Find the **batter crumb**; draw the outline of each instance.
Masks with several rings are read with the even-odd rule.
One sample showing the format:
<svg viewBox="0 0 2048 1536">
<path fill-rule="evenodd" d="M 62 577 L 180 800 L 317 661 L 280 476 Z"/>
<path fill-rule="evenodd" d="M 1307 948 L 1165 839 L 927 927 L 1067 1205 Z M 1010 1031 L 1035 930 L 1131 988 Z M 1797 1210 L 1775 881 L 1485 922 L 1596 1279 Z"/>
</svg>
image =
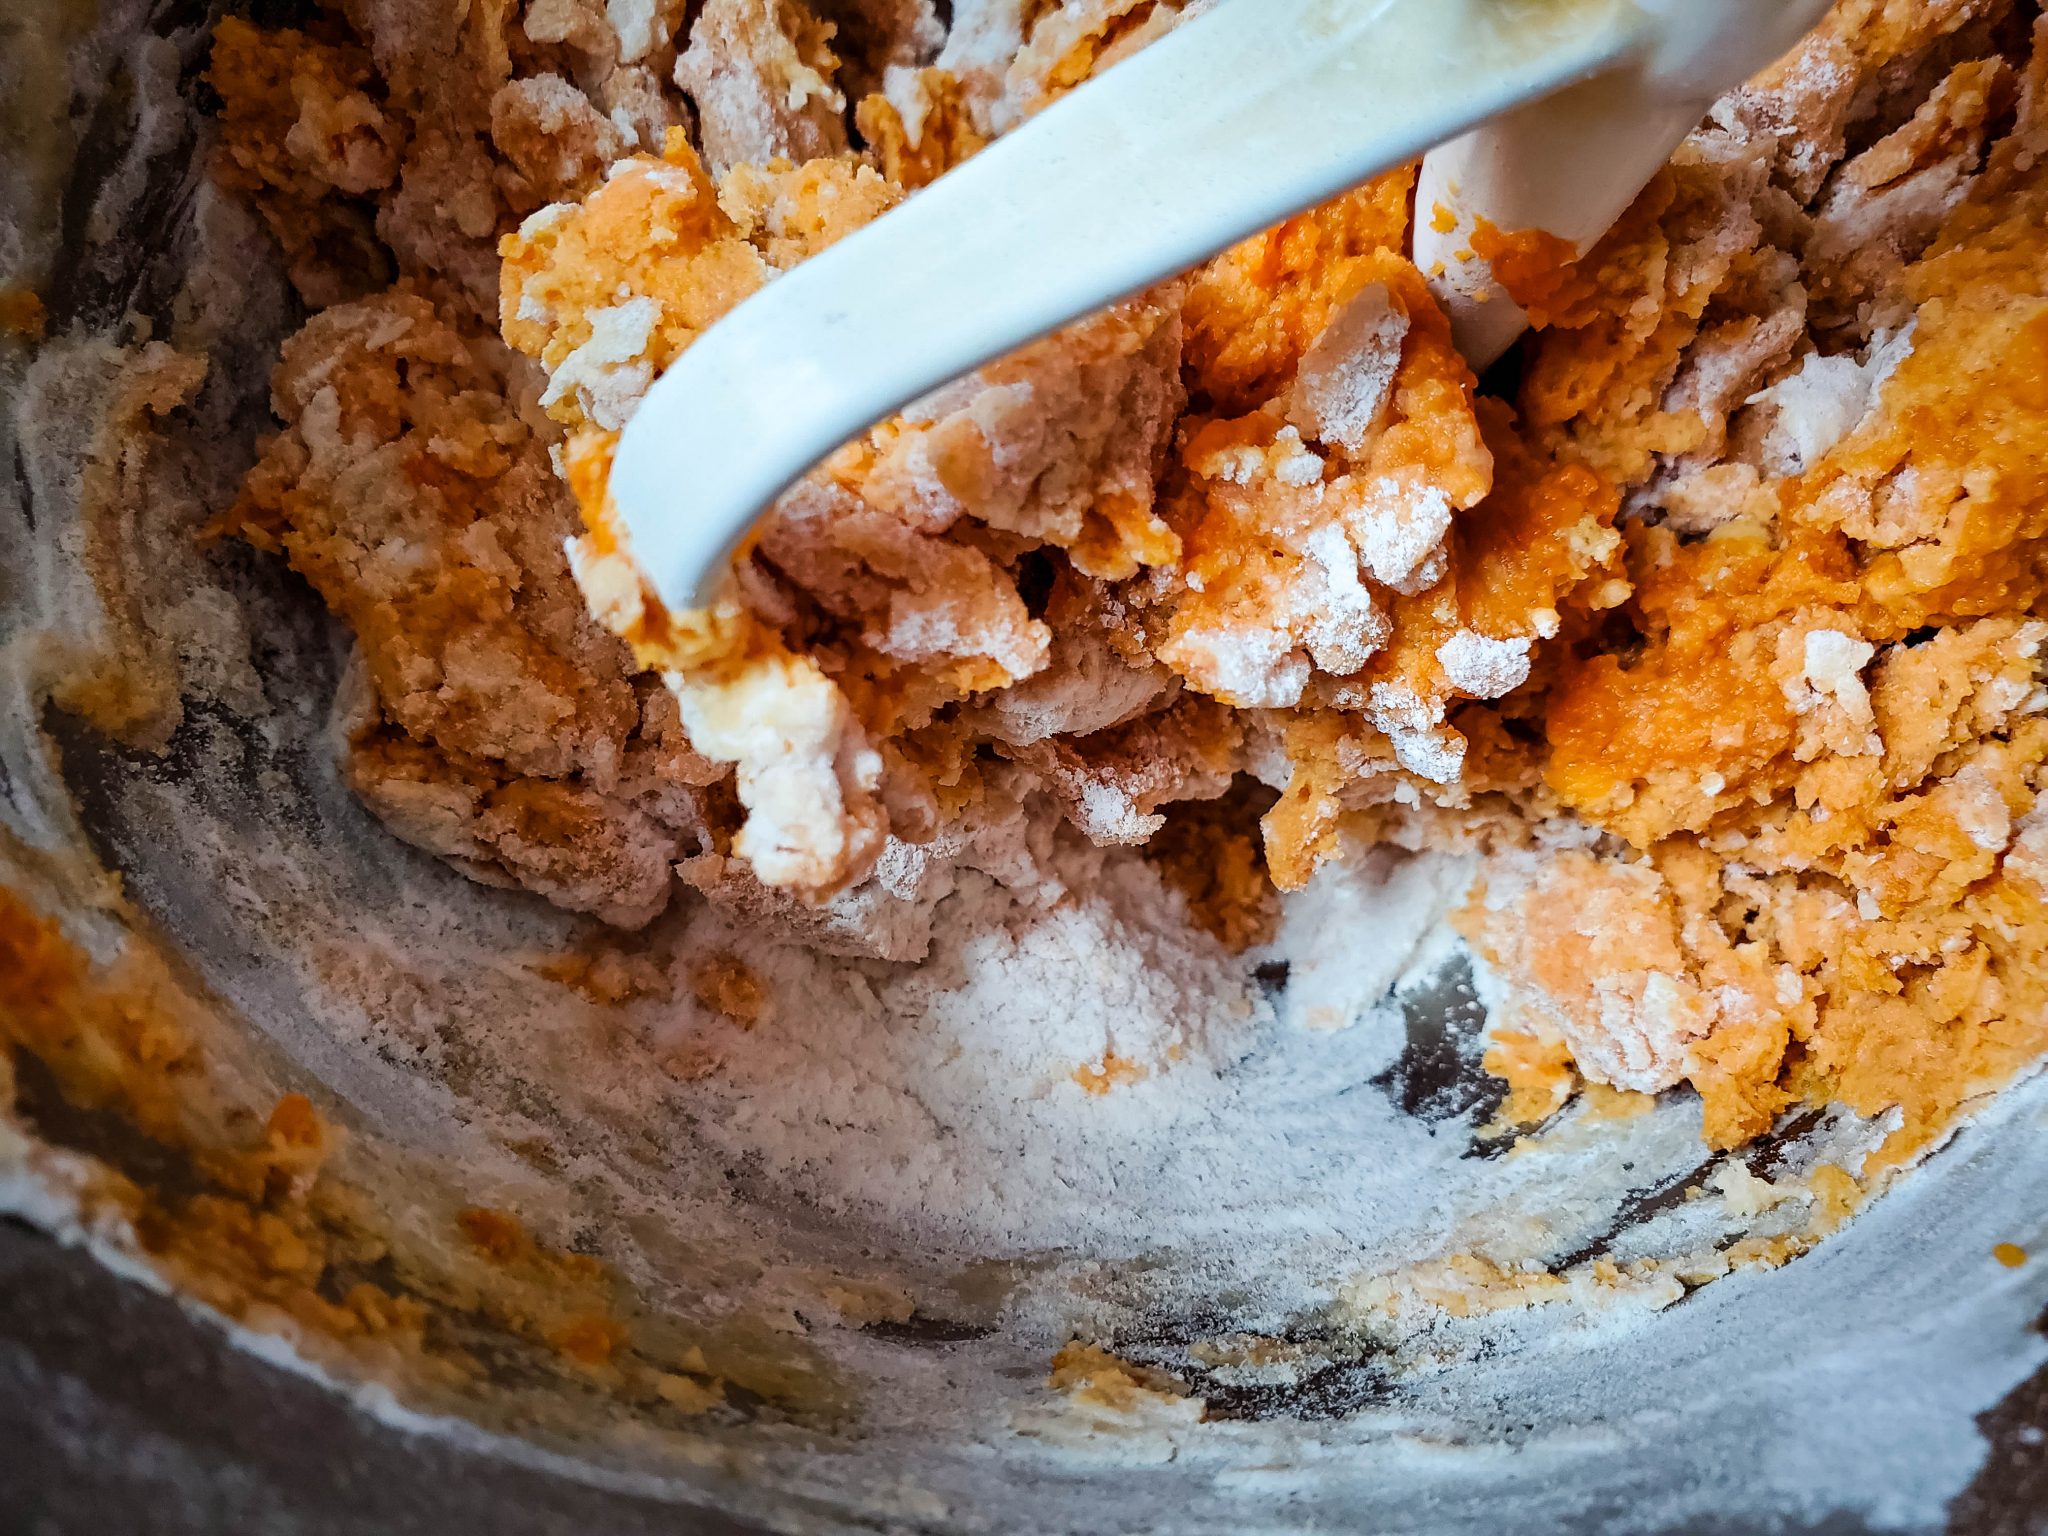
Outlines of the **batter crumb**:
<svg viewBox="0 0 2048 1536">
<path fill-rule="evenodd" d="M 1053 1357 L 1048 1387 L 1067 1396 L 1078 1406 L 1116 1416 L 1149 1417 L 1165 1412 L 1198 1423 L 1203 1406 L 1200 1399 L 1191 1397 L 1187 1383 L 1166 1371 L 1125 1360 L 1097 1346 L 1074 1340 L 1062 1347 Z"/>
<path fill-rule="evenodd" d="M 761 982 L 738 956 L 722 953 L 709 956 L 699 964 L 692 978 L 693 993 L 700 1004 L 721 1014 L 744 1029 L 751 1029 L 764 1018 L 769 997 Z"/>
<path fill-rule="evenodd" d="M 1149 1076 L 1149 1070 L 1143 1063 L 1121 1055 L 1113 1049 L 1106 1049 L 1098 1063 L 1085 1064 L 1075 1069 L 1072 1075 L 1074 1081 L 1087 1093 L 1094 1096 L 1104 1096 L 1118 1088 L 1131 1085 Z"/>
<path fill-rule="evenodd" d="M 33 340 L 43 336 L 47 318 L 46 309 L 39 295 L 30 289 L 19 287 L 0 288 L 0 331 Z"/>
</svg>

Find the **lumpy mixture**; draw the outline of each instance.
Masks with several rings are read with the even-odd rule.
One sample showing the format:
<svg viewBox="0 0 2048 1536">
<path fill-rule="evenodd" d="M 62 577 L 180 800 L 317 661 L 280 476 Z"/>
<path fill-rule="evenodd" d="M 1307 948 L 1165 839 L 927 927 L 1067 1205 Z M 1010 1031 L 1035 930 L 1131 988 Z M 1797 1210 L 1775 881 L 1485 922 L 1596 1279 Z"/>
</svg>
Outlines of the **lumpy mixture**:
<svg viewBox="0 0 2048 1536">
<path fill-rule="evenodd" d="M 1162 1 L 850 0 L 483 0 L 463 6 L 339 0 L 301 30 L 221 23 L 208 75 L 220 102 L 215 174 L 261 211 L 309 312 L 271 382 L 279 428 L 217 532 L 283 554 L 357 637 L 342 701 L 348 780 L 390 830 L 470 874 L 632 930 L 679 901 L 707 901 L 839 953 L 918 958 L 917 892 L 949 860 L 1016 881 L 1057 818 L 1096 844 L 1139 847 L 1224 944 L 1252 945 L 1321 865 L 1376 843 L 1472 850 L 1483 871 L 1458 921 L 1501 984 L 1487 1065 L 1510 1082 L 1509 1118 L 1537 1123 L 1582 1088 L 1698 1092 L 1710 1142 L 1739 1146 L 1803 1104 L 1892 1117 L 1879 1168 L 1915 1157 L 1975 1100 L 2048 1051 L 2048 714 L 2041 680 L 2048 474 L 2048 24 L 2017 0 L 1846 0 L 1792 56 L 1721 102 L 1609 235 L 1582 260 L 1531 232 L 1469 231 L 1535 326 L 1512 362 L 1477 382 L 1409 248 L 1415 173 L 1399 170 L 941 389 L 832 455 L 778 502 L 713 610 L 665 612 L 642 584 L 605 497 L 616 437 L 658 372 L 730 308 L 1178 21 Z"/>
</svg>

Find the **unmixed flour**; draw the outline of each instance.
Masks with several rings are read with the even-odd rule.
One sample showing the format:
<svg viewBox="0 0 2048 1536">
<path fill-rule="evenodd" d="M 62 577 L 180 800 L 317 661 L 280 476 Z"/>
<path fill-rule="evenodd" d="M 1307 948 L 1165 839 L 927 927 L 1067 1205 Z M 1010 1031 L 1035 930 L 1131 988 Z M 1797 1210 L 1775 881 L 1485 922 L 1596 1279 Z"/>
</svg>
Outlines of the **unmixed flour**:
<svg viewBox="0 0 2048 1536">
<path fill-rule="evenodd" d="M 1255 978 L 1254 962 L 1230 955 L 1188 923 L 1180 903 L 1141 861 L 1068 845 L 1058 855 L 1067 896 L 1041 909 L 1024 905 L 989 877 L 970 873 L 943 909 L 932 956 L 914 968 L 836 963 L 719 923 L 693 933 L 685 968 L 706 952 L 731 951 L 761 976 L 769 999 L 766 1017 L 742 1038 L 698 1009 L 671 1010 L 653 1028 L 669 1050 L 706 1032 L 728 1036 L 714 1068 L 690 1087 L 696 1124 L 707 1143 L 817 1205 L 957 1239 L 1021 1250 L 1105 1241 L 1132 1247 L 1253 1221 L 1278 1189 L 1301 1191 L 1327 1177 L 1332 1155 L 1323 1138 L 1298 1137 L 1297 1107 L 1323 1073 L 1370 1075 L 1390 1055 L 1389 1018 L 1369 1014 L 1410 960 L 1433 913 L 1428 902 L 1363 931 L 1341 921 L 1382 871 L 1332 873 L 1266 963 L 1297 950 L 1301 980 L 1273 999 Z M 1361 1021 L 1356 1041 L 1307 1041 L 1305 1031 Z"/>
</svg>

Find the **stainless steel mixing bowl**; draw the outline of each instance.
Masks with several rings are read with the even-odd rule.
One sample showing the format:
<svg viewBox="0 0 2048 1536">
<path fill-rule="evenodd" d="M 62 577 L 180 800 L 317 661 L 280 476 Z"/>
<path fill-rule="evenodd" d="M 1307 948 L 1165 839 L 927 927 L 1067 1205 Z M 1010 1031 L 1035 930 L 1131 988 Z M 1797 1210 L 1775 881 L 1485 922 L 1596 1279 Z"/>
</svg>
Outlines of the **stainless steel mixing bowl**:
<svg viewBox="0 0 2048 1536">
<path fill-rule="evenodd" d="M 529 898 L 479 888 L 385 835 L 337 781 L 329 731 L 346 639 L 280 562 L 194 536 L 231 496 L 268 421 L 267 369 L 296 316 L 260 231 L 204 185 L 206 7 L 185 0 L 22 0 L 0 22 L 1 264 L 34 273 L 49 312 L 43 340 L 0 342 L 0 659 L 0 883 L 98 960 L 148 950 L 151 1008 L 174 1016 L 191 1049 L 144 1084 L 117 1074 L 96 1096 L 17 989 L 1 1153 L 0 1395 L 0 1524 L 16 1530 L 641 1530 L 1686 1532 L 2048 1529 L 2048 1352 L 2032 1327 L 2048 1303 L 2048 1262 L 2007 1269 L 1988 1258 L 1994 1239 L 2039 1236 L 2048 1213 L 2048 1091 L 2023 1083 L 1815 1254 L 1705 1286 L 1620 1334 L 1564 1310 L 1480 1346 L 1452 1330 L 1429 1351 L 1390 1352 L 1328 1310 L 1276 1309 L 1237 1256 L 1185 1244 L 1141 1252 L 948 1252 L 811 1207 L 701 1141 L 685 1095 L 631 1096 L 586 1017 L 511 1043 L 495 1025 L 525 956 L 567 944 L 576 926 Z M 1328 1092 L 1447 1145 L 1445 1179 L 1461 1179 L 1490 1090 L 1468 1050 L 1479 1015 L 1456 973 L 1407 999 L 1393 1058 L 1370 1072 L 1334 1045 Z M 1082 1327 L 1092 1342 L 1181 1375 L 1209 1402 L 1207 1418 L 1088 1431 L 1045 1383 L 1050 1353 Z M 1683 1206 L 1706 1168 L 1677 1110 L 1626 1187 L 1559 1265 L 1619 1252 Z M 270 1105 L 299 1092 L 347 1134 L 314 1195 L 298 1188 Z M 1283 1379 L 1228 1374 L 1194 1346 L 1248 1333 L 1278 1342 L 1298 1363 Z M 252 1268 L 223 1232 L 261 1231 L 268 1215 L 316 1245 Z M 226 1147 L 271 1148 L 274 1182 L 221 1183 Z M 126 655 L 146 683 L 94 688 L 96 658 Z M 620 1331 L 598 1341 L 554 1325 L 588 1304 Z M 463 1211 L 516 1206 L 526 1225 L 496 1239 Z M 435 963 L 407 969 L 394 936 L 441 934 Z M 1783 1158 L 1826 1129 L 1806 1120 L 1752 1155 Z M 823 1287 L 855 1298 L 827 1317 L 788 1303 Z M 377 1015 L 351 1014 L 306 980 L 321 973 Z M 380 1333 L 351 1295 L 410 1310 Z"/>
</svg>

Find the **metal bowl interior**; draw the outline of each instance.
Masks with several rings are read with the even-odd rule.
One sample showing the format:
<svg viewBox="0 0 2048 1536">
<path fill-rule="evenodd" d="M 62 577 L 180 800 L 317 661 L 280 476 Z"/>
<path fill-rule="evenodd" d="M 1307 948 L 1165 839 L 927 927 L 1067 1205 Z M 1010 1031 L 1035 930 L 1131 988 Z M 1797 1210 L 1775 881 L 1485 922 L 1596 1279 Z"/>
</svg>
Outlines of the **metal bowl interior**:
<svg viewBox="0 0 2048 1536">
<path fill-rule="evenodd" d="M 1357 1321 L 1359 1278 L 1456 1244 L 1538 1227 L 1559 1272 L 1702 1241 L 1697 1111 L 1676 1103 L 1626 1125 L 1562 1127 L 1559 1158 L 1494 1159 L 1475 1136 L 1492 1092 L 1467 1050 L 1483 1014 L 1455 957 L 1389 1007 L 1384 982 L 1318 973 L 1351 1029 L 1301 1029 L 1318 932 L 1435 875 L 1376 863 L 1365 883 L 1296 914 L 1293 974 L 1166 946 L 1169 961 L 1217 975 L 1214 1017 L 1194 1021 L 1230 1086 L 1163 1166 L 1134 1168 L 1115 1128 L 1073 1131 L 1074 1156 L 1106 1173 L 1079 1185 L 1053 1162 L 1041 1218 L 1003 1225 L 1022 1187 L 929 1182 L 952 1205 L 938 1235 L 897 1206 L 834 1203 L 746 1148 L 717 1101 L 662 1070 L 653 1026 L 549 991 L 532 966 L 585 931 L 530 898 L 482 888 L 386 835 L 335 772 L 332 702 L 346 684 L 346 639 L 282 563 L 195 535 L 231 497 L 268 421 L 267 370 L 297 316 L 259 231 L 204 182 L 206 8 L 189 0 L 51 6 L 0 65 L 11 145 L 0 182 L 22 261 L 46 273 L 47 337 L 0 352 L 8 479 L 0 488 L 0 887 L 94 963 L 71 1024 L 88 1033 L 146 1007 L 184 1042 L 175 1067 L 93 1097 L 17 1030 L 0 1133 L 0 1208 L 64 1235 L 131 1284 L 187 1294 L 244 1356 L 231 1370 L 312 1374 L 359 1425 L 380 1418 L 531 1490 L 531 1508 L 652 1528 L 669 1505 L 797 1530 L 1227 1531 L 1321 1529 L 1633 1531 L 1939 1529 L 1953 1508 L 1978 1529 L 2027 1529 L 2041 1507 L 2014 1460 L 2038 1440 L 2048 1266 L 2000 1267 L 1994 1244 L 2048 1239 L 2048 1083 L 2020 1083 L 1839 1234 L 1783 1269 L 1742 1271 L 1655 1308 L 1574 1300 L 1389 1341 Z M 879 992 L 905 1030 L 969 984 L 967 948 L 940 943 L 923 993 L 880 963 L 817 970 L 804 1027 L 830 1040 Z M 220 1183 L 219 1148 L 264 1145 L 264 1117 L 291 1092 L 343 1132 L 312 1188 Z M 1193 1394 L 1115 1412 L 1047 1388 L 1048 1361 L 1072 1337 L 1177 1376 Z M 938 1089 L 925 1155 L 956 1175 L 1034 1166 L 1026 1148 L 961 1147 L 972 1105 Z M 1752 1155 L 1796 1165 L 1869 1129 L 1810 1117 Z M 884 1178 L 902 1148 L 854 1125 L 810 1156 Z M 297 1224 L 313 1255 L 251 1267 L 237 1236 L 269 1216 Z M 388 1463 L 452 1520 L 438 1450 Z M 1070 1006 L 1052 959 L 1027 969 L 1027 1009 Z M 860 1065 L 827 1052 L 807 1093 Z M 184 1327 L 169 1308 L 140 1303 L 141 1326 Z M 651 942 L 698 943 L 684 913 Z M 517 1228 L 480 1228 L 476 1210 L 517 1211 Z M 1218 1344 L 1263 1340 L 1264 1367 Z M 1148 1200 L 1182 1214 L 1148 1229 Z M 1185 1215 L 1222 1190 L 1206 1226 Z"/>
</svg>

